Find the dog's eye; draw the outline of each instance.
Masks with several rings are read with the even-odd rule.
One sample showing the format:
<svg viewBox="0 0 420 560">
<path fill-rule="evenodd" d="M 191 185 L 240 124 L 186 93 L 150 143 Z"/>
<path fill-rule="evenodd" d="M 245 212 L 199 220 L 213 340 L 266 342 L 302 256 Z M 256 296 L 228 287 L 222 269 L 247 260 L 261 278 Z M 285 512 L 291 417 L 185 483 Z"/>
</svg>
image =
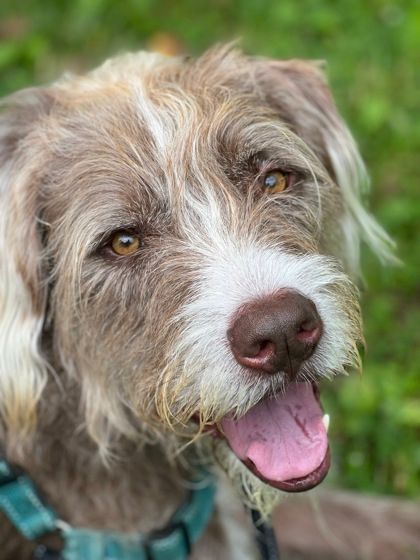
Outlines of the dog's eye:
<svg viewBox="0 0 420 560">
<path fill-rule="evenodd" d="M 262 186 L 265 192 L 269 194 L 274 194 L 283 192 L 289 185 L 289 174 L 286 173 L 280 170 L 273 170 L 263 175 L 262 180 Z"/>
<path fill-rule="evenodd" d="M 141 245 L 141 241 L 139 237 L 133 234 L 126 231 L 121 231 L 113 235 L 111 242 L 111 247 L 114 253 L 118 255 L 124 256 L 132 254 L 138 250 Z"/>
</svg>

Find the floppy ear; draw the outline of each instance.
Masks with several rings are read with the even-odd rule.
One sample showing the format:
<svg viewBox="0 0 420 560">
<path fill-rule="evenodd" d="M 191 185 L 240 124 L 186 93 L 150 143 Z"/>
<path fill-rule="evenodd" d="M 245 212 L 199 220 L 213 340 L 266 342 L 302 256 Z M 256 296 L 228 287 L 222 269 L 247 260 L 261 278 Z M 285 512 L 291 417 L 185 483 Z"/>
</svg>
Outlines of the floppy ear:
<svg viewBox="0 0 420 560">
<path fill-rule="evenodd" d="M 41 244 L 39 239 L 37 217 L 37 202 L 39 187 L 39 176 L 43 163 L 37 140 L 37 130 L 42 117 L 47 114 L 50 103 L 49 96 L 42 90 L 33 89 L 22 91 L 2 101 L 0 105 L 0 193 L 0 416 L 5 429 L 16 437 L 21 438 L 29 433 L 35 424 L 37 403 L 46 381 L 46 365 L 41 355 L 39 345 L 45 312 L 46 289 L 42 282 Z"/>
<path fill-rule="evenodd" d="M 362 205 L 362 199 L 369 186 L 367 174 L 354 140 L 352 136 L 337 110 L 320 67 L 320 63 L 299 60 L 281 61 L 258 60 L 256 64 L 256 81 L 262 94 L 270 106 L 274 107 L 281 117 L 307 144 L 321 160 L 342 192 L 346 212 L 341 219 L 341 227 L 345 246 L 341 258 L 346 259 L 345 264 L 350 271 L 357 275 L 359 270 L 359 248 L 361 239 L 366 242 L 382 261 L 395 261 L 392 252 L 394 244 L 388 235 Z"/>
</svg>

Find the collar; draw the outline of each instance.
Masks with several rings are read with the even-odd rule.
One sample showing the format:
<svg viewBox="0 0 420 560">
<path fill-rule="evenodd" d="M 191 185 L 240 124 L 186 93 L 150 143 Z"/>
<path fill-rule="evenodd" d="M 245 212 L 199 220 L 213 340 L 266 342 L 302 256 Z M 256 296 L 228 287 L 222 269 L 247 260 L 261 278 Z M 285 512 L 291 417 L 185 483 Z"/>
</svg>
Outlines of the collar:
<svg viewBox="0 0 420 560">
<path fill-rule="evenodd" d="M 75 528 L 60 519 L 52 508 L 42 501 L 34 484 L 24 472 L 11 467 L 4 457 L 0 457 L 0 508 L 18 530 L 26 539 L 34 541 L 46 534 L 59 531 L 65 545 L 60 553 L 55 553 L 44 546 L 34 544 L 35 551 L 34 558 L 50 560 L 186 560 L 194 544 L 202 535 L 210 520 L 214 509 L 215 482 L 207 472 L 200 480 L 195 480 L 188 499 L 174 514 L 166 527 L 146 535 L 134 534 L 125 534 Z"/>
</svg>

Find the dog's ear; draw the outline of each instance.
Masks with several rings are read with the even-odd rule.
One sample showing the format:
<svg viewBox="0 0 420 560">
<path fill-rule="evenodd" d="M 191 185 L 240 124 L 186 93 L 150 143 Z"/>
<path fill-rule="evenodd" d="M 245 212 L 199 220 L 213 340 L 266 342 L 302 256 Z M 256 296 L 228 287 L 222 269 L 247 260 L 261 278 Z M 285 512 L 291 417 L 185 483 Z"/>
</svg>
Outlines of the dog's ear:
<svg viewBox="0 0 420 560">
<path fill-rule="evenodd" d="M 357 276 L 359 268 L 359 248 L 361 240 L 365 241 L 383 262 L 395 260 L 392 254 L 393 243 L 387 234 L 363 206 L 362 199 L 369 185 L 365 168 L 353 138 L 338 112 L 326 82 L 320 63 L 300 60 L 279 61 L 259 60 L 255 63 L 255 83 L 268 104 L 276 110 L 281 118 L 298 136 L 302 138 L 324 164 L 330 175 L 341 190 L 346 211 L 341 220 L 341 225 L 345 247 L 342 253 L 348 261 L 343 264 Z"/>
<path fill-rule="evenodd" d="M 39 89 L 28 89 L 13 95 L 0 103 L 0 115 L 0 416 L 4 428 L 18 439 L 28 434 L 35 424 L 37 403 L 46 381 L 47 367 L 42 357 L 39 346 L 45 311 L 46 289 L 42 281 L 41 247 L 37 214 L 40 174 L 43 170 L 43 157 L 38 140 L 40 124 L 51 106 L 51 99 L 47 92 Z"/>
</svg>

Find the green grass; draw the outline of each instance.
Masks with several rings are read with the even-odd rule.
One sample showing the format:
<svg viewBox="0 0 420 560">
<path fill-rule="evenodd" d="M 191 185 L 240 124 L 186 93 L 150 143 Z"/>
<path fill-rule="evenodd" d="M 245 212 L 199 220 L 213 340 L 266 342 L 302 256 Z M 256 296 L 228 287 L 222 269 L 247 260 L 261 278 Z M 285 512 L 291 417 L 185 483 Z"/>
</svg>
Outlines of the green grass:
<svg viewBox="0 0 420 560">
<path fill-rule="evenodd" d="M 363 300 L 367 346 L 363 375 L 350 377 L 326 388 L 325 396 L 333 418 L 332 429 L 335 464 L 334 482 L 353 488 L 405 495 L 418 495 L 420 491 L 420 322 L 418 278 L 420 206 L 416 193 L 420 142 L 418 77 L 420 44 L 420 4 L 415 1 L 356 0 L 281 1 L 249 0 L 238 1 L 216 0 L 207 6 L 196 1 L 75 0 L 68 2 L 53 0 L 14 1 L 2 0 L 0 8 L 0 93 L 4 94 L 25 86 L 50 80 L 66 69 L 82 70 L 119 51 L 147 46 L 151 37 L 160 32 L 169 33 L 181 40 L 189 52 L 198 53 L 214 42 L 242 38 L 242 45 L 249 53 L 281 58 L 300 57 L 327 60 L 329 79 L 339 107 L 355 134 L 372 177 L 373 189 L 370 201 L 372 210 L 396 240 L 403 267 L 384 270 L 368 252 L 364 256 L 365 282 Z"/>
</svg>

